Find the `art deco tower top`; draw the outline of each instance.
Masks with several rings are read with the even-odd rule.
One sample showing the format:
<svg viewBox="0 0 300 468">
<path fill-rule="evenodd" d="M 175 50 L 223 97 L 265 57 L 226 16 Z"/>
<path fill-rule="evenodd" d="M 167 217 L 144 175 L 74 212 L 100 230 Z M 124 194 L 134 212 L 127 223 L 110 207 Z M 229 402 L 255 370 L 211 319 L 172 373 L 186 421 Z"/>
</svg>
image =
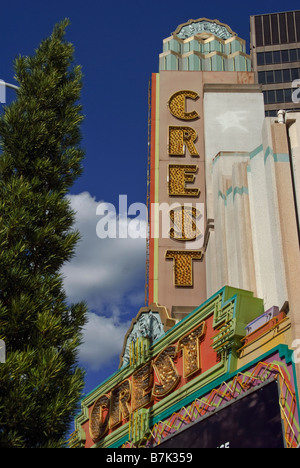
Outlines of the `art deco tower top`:
<svg viewBox="0 0 300 468">
<path fill-rule="evenodd" d="M 245 41 L 237 36 L 228 25 L 221 23 L 217 20 L 210 20 L 205 18 L 201 18 L 197 20 L 191 20 L 178 26 L 171 36 L 167 38 L 163 41 L 163 51 L 160 55 L 159 66 L 160 71 L 169 70 L 202 71 L 251 71 L 251 63 L 250 56 L 246 54 L 246 46 Z"/>
</svg>

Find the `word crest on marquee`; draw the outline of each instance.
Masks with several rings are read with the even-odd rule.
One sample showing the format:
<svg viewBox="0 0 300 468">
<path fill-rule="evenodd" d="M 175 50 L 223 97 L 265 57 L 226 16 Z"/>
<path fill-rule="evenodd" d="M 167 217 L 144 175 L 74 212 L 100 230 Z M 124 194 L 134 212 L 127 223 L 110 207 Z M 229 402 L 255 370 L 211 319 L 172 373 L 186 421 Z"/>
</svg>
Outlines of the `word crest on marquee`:
<svg viewBox="0 0 300 468">
<path fill-rule="evenodd" d="M 169 234 L 171 239 L 178 241 L 192 242 L 198 239 L 203 233 L 199 227 L 199 222 L 203 214 L 199 209 L 187 203 L 185 203 L 170 211 L 170 217 L 174 225 Z M 181 199 L 185 197 L 199 198 L 201 193 L 199 188 L 185 185 L 195 183 L 195 175 L 198 171 L 198 164 L 178 164 L 170 163 L 168 166 L 168 195 L 173 198 L 178 197 Z M 181 249 L 167 250 L 164 258 L 173 260 L 174 272 L 174 285 L 177 287 L 189 287 L 193 286 L 193 260 L 202 260 L 203 256 L 203 251 L 190 249 L 187 246 L 185 250 Z M 171 124 L 168 129 L 168 155 L 171 157 L 186 157 L 186 151 L 190 152 L 191 157 L 200 157 L 195 144 L 197 137 L 197 132 L 193 127 L 185 125 L 176 126 Z M 187 111 L 186 100 L 189 99 L 195 100 L 200 97 L 196 92 L 188 90 L 182 90 L 174 93 L 169 99 L 168 106 L 171 114 L 177 119 L 183 121 L 191 121 L 199 119 L 200 117 L 197 111 Z"/>
<path fill-rule="evenodd" d="M 135 370 L 133 365 L 133 373 L 128 377 L 107 393 L 101 395 L 95 402 L 92 409 L 90 417 L 89 426 L 90 435 L 94 441 L 99 440 L 105 436 L 109 430 L 113 430 L 121 424 L 129 420 L 131 414 L 140 409 L 151 406 L 171 393 L 180 383 L 182 379 L 186 380 L 191 378 L 201 371 L 201 356 L 200 343 L 206 338 L 207 324 L 204 320 L 188 333 L 181 337 L 178 341 L 167 346 L 155 357 L 139 367 Z M 180 355 L 182 355 L 182 363 L 180 364 Z"/>
</svg>

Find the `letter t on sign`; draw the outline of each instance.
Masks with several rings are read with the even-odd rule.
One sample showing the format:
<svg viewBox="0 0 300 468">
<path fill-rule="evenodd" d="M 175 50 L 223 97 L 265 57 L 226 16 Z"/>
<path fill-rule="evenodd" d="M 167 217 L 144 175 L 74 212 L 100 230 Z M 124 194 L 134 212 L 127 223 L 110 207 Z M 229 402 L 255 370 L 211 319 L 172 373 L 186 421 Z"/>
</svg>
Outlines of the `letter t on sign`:
<svg viewBox="0 0 300 468">
<path fill-rule="evenodd" d="M 193 260 L 201 260 L 203 256 L 203 252 L 200 250 L 195 251 L 189 250 L 167 250 L 165 254 L 165 259 L 173 259 L 174 263 L 174 285 L 178 287 L 189 287 L 193 286 Z"/>
<path fill-rule="evenodd" d="M 178 350 L 183 349 L 183 369 L 185 378 L 189 377 L 199 370 L 201 369 L 201 364 L 199 344 L 200 339 L 203 338 L 206 332 L 206 324 L 204 320 L 200 325 L 199 325 L 187 335 L 180 339 L 178 346 Z"/>
</svg>

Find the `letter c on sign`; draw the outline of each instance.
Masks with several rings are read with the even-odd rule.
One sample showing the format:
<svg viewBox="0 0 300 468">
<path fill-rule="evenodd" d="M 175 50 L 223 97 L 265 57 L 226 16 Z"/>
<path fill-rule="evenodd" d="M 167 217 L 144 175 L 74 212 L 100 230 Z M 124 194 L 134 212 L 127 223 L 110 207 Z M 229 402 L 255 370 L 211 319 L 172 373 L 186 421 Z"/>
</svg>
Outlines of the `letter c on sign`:
<svg viewBox="0 0 300 468">
<path fill-rule="evenodd" d="M 190 112 L 186 112 L 186 99 L 189 98 L 194 100 L 198 99 L 199 95 L 196 92 L 185 90 L 179 91 L 173 94 L 170 98 L 168 103 L 169 109 L 172 115 L 177 118 L 181 120 L 193 120 L 199 118 L 199 114 L 195 110 Z"/>
<path fill-rule="evenodd" d="M 101 395 L 97 400 L 94 405 L 91 413 L 90 422 L 90 434 L 93 440 L 97 440 L 103 437 L 108 430 L 109 414 L 109 408 L 110 400 L 107 395 Z"/>
</svg>

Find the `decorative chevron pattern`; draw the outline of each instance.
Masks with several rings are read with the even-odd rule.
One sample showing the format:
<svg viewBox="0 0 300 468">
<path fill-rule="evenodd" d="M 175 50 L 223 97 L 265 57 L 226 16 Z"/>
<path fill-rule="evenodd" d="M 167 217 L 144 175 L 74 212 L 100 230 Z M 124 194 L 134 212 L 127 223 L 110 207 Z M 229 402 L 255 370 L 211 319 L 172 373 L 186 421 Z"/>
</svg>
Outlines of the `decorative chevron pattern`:
<svg viewBox="0 0 300 468">
<path fill-rule="evenodd" d="M 176 432 L 184 426 L 190 424 L 208 413 L 213 412 L 218 408 L 241 395 L 248 390 L 254 388 L 263 382 L 270 380 L 275 379 L 279 382 L 280 394 L 279 402 L 284 430 L 285 443 L 287 448 L 296 448 L 300 441 L 300 432 L 299 425 L 295 418 L 296 411 L 297 407 L 296 396 L 291 383 L 289 373 L 285 365 L 281 362 L 274 361 L 272 362 L 259 362 L 251 372 L 239 372 L 231 381 L 222 383 L 219 387 L 214 389 L 205 397 L 194 400 L 189 406 L 183 407 L 177 412 L 173 413 L 167 420 L 158 422 L 150 429 L 145 433 L 139 443 L 135 444 L 130 441 L 123 445 L 123 448 L 128 448 L 149 447 L 160 444 L 166 436 Z"/>
</svg>

